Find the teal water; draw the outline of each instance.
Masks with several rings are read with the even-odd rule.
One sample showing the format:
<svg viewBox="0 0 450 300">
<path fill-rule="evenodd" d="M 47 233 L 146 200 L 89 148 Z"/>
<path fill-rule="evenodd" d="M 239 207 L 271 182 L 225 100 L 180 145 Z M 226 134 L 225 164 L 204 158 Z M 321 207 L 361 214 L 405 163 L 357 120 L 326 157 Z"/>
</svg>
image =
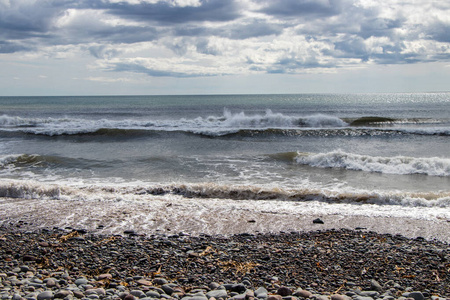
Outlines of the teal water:
<svg viewBox="0 0 450 300">
<path fill-rule="evenodd" d="M 0 164 L 1 196 L 11 196 L 11 183 L 16 197 L 61 197 L 62 188 L 58 194 L 31 191 L 29 185 L 37 186 L 46 184 L 84 188 L 94 184 L 101 187 L 123 185 L 134 188 L 129 193 L 145 188 L 147 194 L 176 194 L 188 197 L 240 199 L 257 198 L 262 189 L 268 198 L 292 201 L 333 201 L 346 198 L 350 203 L 363 200 L 380 205 L 394 205 L 410 207 L 429 206 L 442 209 L 445 218 L 450 204 L 450 93 L 425 93 L 421 94 L 324 94 L 278 95 L 144 96 L 87 97 L 0 97 Z M 247 187 L 247 193 L 239 194 L 243 187 Z"/>
</svg>

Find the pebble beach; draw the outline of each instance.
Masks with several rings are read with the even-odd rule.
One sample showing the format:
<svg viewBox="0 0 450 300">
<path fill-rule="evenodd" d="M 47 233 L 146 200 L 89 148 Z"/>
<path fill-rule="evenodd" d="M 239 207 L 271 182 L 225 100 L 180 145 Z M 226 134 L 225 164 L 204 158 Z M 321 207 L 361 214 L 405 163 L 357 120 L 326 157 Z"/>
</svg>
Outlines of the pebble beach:
<svg viewBox="0 0 450 300">
<path fill-rule="evenodd" d="M 420 238 L 407 238 L 399 235 L 381 234 L 361 229 L 355 230 L 339 229 L 302 232 L 256 233 L 246 233 L 227 235 L 191 235 L 187 233 L 142 235 L 131 230 L 115 235 L 94 234 L 83 229 L 65 228 L 38 229 L 29 231 L 2 225 L 0 229 L 0 299 L 5 300 L 98 299 L 131 300 L 172 299 L 195 300 L 235 299 L 240 300 L 292 300 L 308 298 L 321 300 L 426 299 L 450 299 L 450 245 L 445 242 Z"/>
</svg>

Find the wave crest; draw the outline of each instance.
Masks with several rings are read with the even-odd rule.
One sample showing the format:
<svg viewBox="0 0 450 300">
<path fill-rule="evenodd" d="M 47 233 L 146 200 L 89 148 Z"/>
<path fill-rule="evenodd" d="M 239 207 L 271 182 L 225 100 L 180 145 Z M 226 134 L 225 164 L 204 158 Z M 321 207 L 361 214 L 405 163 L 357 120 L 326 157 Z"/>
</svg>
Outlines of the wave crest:
<svg viewBox="0 0 450 300">
<path fill-rule="evenodd" d="M 297 163 L 314 167 L 325 168 L 341 168 L 351 170 L 357 170 L 362 171 L 404 175 L 413 174 L 421 174 L 433 176 L 450 176 L 450 159 L 433 157 L 434 158 L 418 158 L 401 156 L 393 157 L 382 157 L 363 155 L 348 153 L 339 150 L 327 153 L 299 153 L 295 159 Z"/>
<path fill-rule="evenodd" d="M 436 207 L 445 208 L 450 207 L 450 192 L 428 193 L 411 193 L 370 191 L 349 189 L 326 189 L 310 186 L 306 182 L 303 187 L 293 189 L 273 188 L 256 186 L 222 185 L 212 183 L 157 185 L 142 186 L 142 183 L 136 186 L 113 186 L 107 185 L 73 186 L 39 183 L 32 181 L 24 181 L 0 180 L 0 197 L 28 199 L 43 199 L 74 201 L 123 201 L 150 200 L 154 197 L 170 197 L 179 196 L 185 198 L 239 200 L 304 202 L 315 201 L 327 203 L 367 204 L 384 205 L 396 205 L 404 207 Z"/>
</svg>

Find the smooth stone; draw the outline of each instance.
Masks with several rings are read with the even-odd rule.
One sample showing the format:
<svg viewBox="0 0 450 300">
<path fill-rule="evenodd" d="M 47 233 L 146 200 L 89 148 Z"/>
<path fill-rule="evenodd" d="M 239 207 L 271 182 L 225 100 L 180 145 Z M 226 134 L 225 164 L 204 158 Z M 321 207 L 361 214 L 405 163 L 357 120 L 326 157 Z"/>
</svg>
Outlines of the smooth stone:
<svg viewBox="0 0 450 300">
<path fill-rule="evenodd" d="M 141 285 L 150 286 L 154 285 L 151 283 L 153 282 L 143 279 L 139 279 L 141 280 L 137 280 L 136 282 Z"/>
<path fill-rule="evenodd" d="M 112 279 L 112 275 L 110 274 L 102 274 L 98 276 L 98 280 L 106 280 L 104 279 L 110 280 Z"/>
<path fill-rule="evenodd" d="M 79 299 L 84 298 L 84 295 L 81 291 L 75 290 L 73 292 L 74 297 L 79 298 Z"/>
<path fill-rule="evenodd" d="M 248 288 L 244 294 L 246 297 L 247 298 L 254 298 L 255 296 L 255 294 L 253 290 L 249 289 Z"/>
<path fill-rule="evenodd" d="M 168 281 L 164 278 L 155 278 L 153 281 L 154 284 L 161 285 L 168 284 Z"/>
<path fill-rule="evenodd" d="M 77 278 L 79 279 L 75 280 L 75 282 L 74 282 L 77 286 L 84 285 L 88 284 L 90 282 L 85 278 Z"/>
<path fill-rule="evenodd" d="M 316 224 L 324 224 L 324 221 L 319 218 L 317 218 L 313 220 L 313 223 Z"/>
<path fill-rule="evenodd" d="M 57 283 L 56 282 L 54 279 L 50 278 L 48 280 L 47 278 L 46 285 L 46 286 L 50 288 L 55 287 Z"/>
<path fill-rule="evenodd" d="M 269 295 L 267 298 L 267 300 L 281 300 L 283 299 L 281 295 Z"/>
<path fill-rule="evenodd" d="M 36 261 L 37 259 L 35 256 L 31 255 L 24 255 L 23 258 L 24 263 L 26 261 Z"/>
<path fill-rule="evenodd" d="M 349 298 L 349 297 L 344 295 L 338 294 L 334 294 L 330 296 L 331 300 L 348 300 Z"/>
<path fill-rule="evenodd" d="M 384 289 L 383 288 L 378 281 L 377 281 L 373 279 L 371 281 L 371 290 L 377 291 L 380 292 Z"/>
<path fill-rule="evenodd" d="M 54 296 L 53 295 L 52 291 L 45 291 L 37 295 L 37 300 L 48 300 L 53 299 Z"/>
<path fill-rule="evenodd" d="M 87 296 L 88 299 L 92 299 L 97 300 L 95 299 L 100 299 L 100 297 L 96 294 L 91 294 Z"/>
<path fill-rule="evenodd" d="M 20 300 L 22 298 L 19 294 L 15 293 L 12 297 L 12 300 Z"/>
<path fill-rule="evenodd" d="M 36 299 L 37 297 L 37 293 L 33 292 L 34 293 L 30 293 L 24 296 L 24 298 L 29 299 L 29 298 Z"/>
<path fill-rule="evenodd" d="M 257 298 L 267 298 L 268 294 L 268 290 L 263 287 L 259 287 L 254 293 Z"/>
<path fill-rule="evenodd" d="M 123 299 L 124 300 L 135 300 L 135 296 L 131 294 L 127 294 Z"/>
<path fill-rule="evenodd" d="M 104 296 L 106 295 L 106 291 L 102 288 L 94 288 L 86 290 L 84 294 L 88 296 L 94 294 L 95 294 L 99 296 Z"/>
<path fill-rule="evenodd" d="M 161 288 L 165 293 L 165 294 L 170 295 L 174 292 L 173 288 L 168 284 L 164 284 L 166 285 L 162 285 Z"/>
<path fill-rule="evenodd" d="M 146 297 L 146 295 L 143 291 L 139 290 L 132 290 L 131 289 L 130 294 L 138 298 L 142 298 Z"/>
<path fill-rule="evenodd" d="M 183 297 L 182 300 L 208 300 L 208 298 L 207 297 L 203 295 L 204 296 L 197 296 L 187 297 Z"/>
<path fill-rule="evenodd" d="M 206 295 L 207 298 L 211 298 L 213 297 L 217 299 L 220 298 L 228 298 L 228 295 L 226 290 L 215 290 L 208 292 Z"/>
<path fill-rule="evenodd" d="M 403 294 L 403 296 L 409 298 L 413 298 L 415 300 L 423 300 L 425 299 L 424 295 L 421 292 L 417 291 L 413 291 L 415 292 L 411 292 Z"/>
<path fill-rule="evenodd" d="M 45 286 L 42 284 L 33 282 L 29 282 L 31 283 L 28 283 L 28 286 L 36 288 L 42 288 Z"/>
<path fill-rule="evenodd" d="M 312 294 L 310 291 L 299 289 L 300 290 L 296 290 L 293 294 L 294 296 L 299 297 L 305 298 L 309 298 L 313 295 Z"/>
<path fill-rule="evenodd" d="M 363 296 L 357 295 L 352 298 L 355 300 L 372 300 L 375 299 L 369 296 Z"/>
<path fill-rule="evenodd" d="M 58 291 L 58 292 L 54 294 L 54 298 L 58 298 L 62 299 L 68 296 L 74 294 L 70 291 L 66 290 L 62 290 Z"/>
<path fill-rule="evenodd" d="M 211 290 L 215 290 L 219 288 L 220 286 L 221 285 L 216 282 L 211 282 L 208 286 Z"/>
<path fill-rule="evenodd" d="M 149 291 L 145 293 L 147 297 L 154 298 L 160 298 L 160 294 L 158 292 L 154 291 Z"/>
<path fill-rule="evenodd" d="M 28 266 L 24 265 L 20 267 L 20 272 L 24 272 L 25 273 L 29 271 L 30 270 Z"/>
<path fill-rule="evenodd" d="M 233 286 L 232 284 L 231 290 L 234 292 L 236 292 L 240 294 L 240 293 L 244 293 L 246 290 L 247 289 L 244 284 L 234 284 Z"/>
<path fill-rule="evenodd" d="M 378 298 L 380 294 L 378 292 L 374 291 L 362 291 L 358 294 L 361 296 L 374 298 Z"/>
<path fill-rule="evenodd" d="M 279 289 L 278 287 L 277 294 L 278 294 L 284 297 L 287 296 L 292 295 L 292 291 L 288 287 L 282 286 Z"/>
<path fill-rule="evenodd" d="M 231 290 L 234 285 L 235 284 L 223 284 L 223 287 L 227 290 Z"/>
<path fill-rule="evenodd" d="M 246 294 L 239 294 L 234 296 L 230 299 L 239 300 L 245 300 L 246 298 Z"/>
</svg>

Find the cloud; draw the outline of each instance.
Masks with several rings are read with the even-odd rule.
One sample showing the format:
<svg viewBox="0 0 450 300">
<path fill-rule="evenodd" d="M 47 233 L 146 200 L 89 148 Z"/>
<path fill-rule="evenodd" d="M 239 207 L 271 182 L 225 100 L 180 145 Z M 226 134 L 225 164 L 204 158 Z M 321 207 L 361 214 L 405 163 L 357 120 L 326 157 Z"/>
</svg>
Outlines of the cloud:
<svg viewBox="0 0 450 300">
<path fill-rule="evenodd" d="M 33 54 L 28 57 L 47 56 L 76 59 L 83 54 L 96 61 L 89 65 L 108 72 L 129 72 L 158 77 L 185 77 L 218 76 L 229 74 L 277 73 L 292 74 L 313 70 L 327 72 L 332 69 L 347 68 L 375 64 L 407 64 L 450 60 L 450 6 L 444 2 L 432 2 L 425 0 L 380 1 L 344 0 L 285 0 L 281 1 L 259 0 L 52 0 L 45 1 L 30 0 L 4 1 L 0 2 L 0 54 L 5 56 L 20 52 Z"/>
<path fill-rule="evenodd" d="M 0 53 L 12 53 L 22 51 L 26 51 L 33 50 L 33 47 L 31 46 L 26 46 L 21 44 L 17 42 L 1 41 L 0 39 Z"/>
<path fill-rule="evenodd" d="M 307 18 L 326 17 L 335 15 L 339 13 L 341 5 L 339 0 L 289 0 L 277 1 L 266 0 L 260 1 L 265 7 L 260 10 L 262 12 L 266 14 L 278 17 L 299 18 Z"/>
<path fill-rule="evenodd" d="M 88 49 L 91 55 L 92 55 L 97 58 L 103 58 L 101 59 L 108 58 L 112 58 L 117 56 L 122 52 L 120 51 L 109 47 L 105 45 L 96 45 L 94 46 L 90 46 Z"/>
<path fill-rule="evenodd" d="M 206 21 L 213 22 L 222 22 L 237 19 L 240 15 L 239 7 L 235 1 L 211 0 L 203 0 L 201 1 L 194 1 L 198 5 L 193 6 L 187 5 L 179 5 L 184 1 L 176 1 L 177 5 L 172 5 L 171 2 L 159 1 L 154 3 L 142 2 L 135 4 L 125 2 L 115 3 L 97 3 L 91 6 L 94 8 L 100 7 L 105 10 L 110 14 L 133 20 L 138 20 L 147 23 L 160 23 L 164 25 L 176 24 L 193 22 L 197 23 Z"/>
</svg>

